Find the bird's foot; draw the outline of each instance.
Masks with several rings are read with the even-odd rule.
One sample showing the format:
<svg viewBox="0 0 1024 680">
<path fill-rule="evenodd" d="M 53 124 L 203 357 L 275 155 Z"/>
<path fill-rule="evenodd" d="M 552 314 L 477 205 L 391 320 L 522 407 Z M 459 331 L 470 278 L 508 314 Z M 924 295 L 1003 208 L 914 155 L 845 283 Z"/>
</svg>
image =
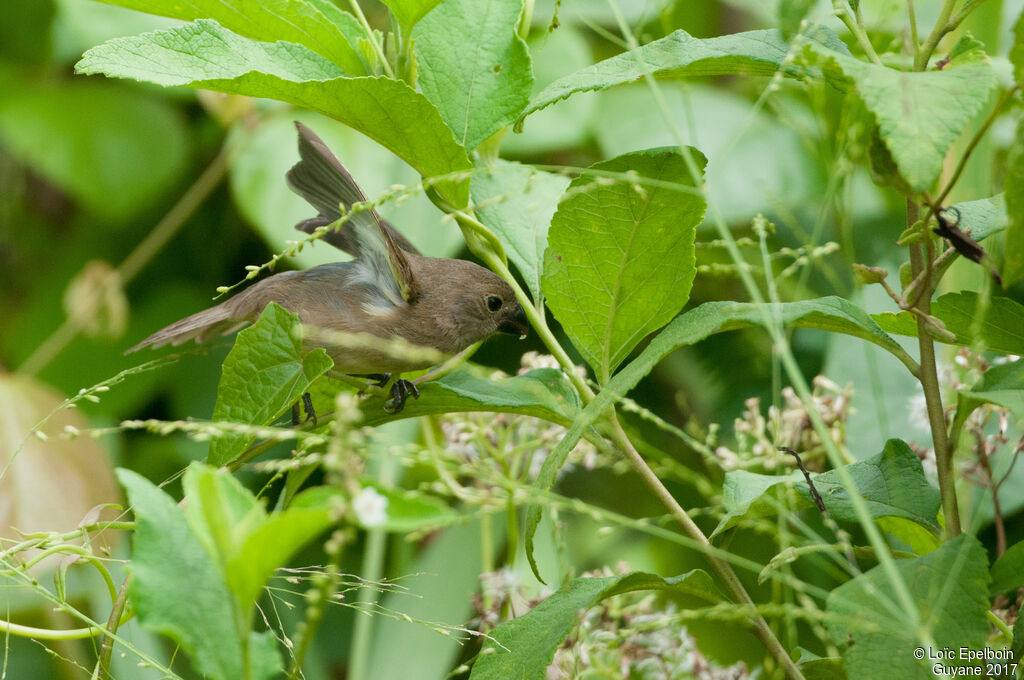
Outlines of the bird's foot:
<svg viewBox="0 0 1024 680">
<path fill-rule="evenodd" d="M 398 379 L 392 386 L 390 392 L 392 398 L 385 402 L 384 410 L 390 413 L 395 414 L 402 411 L 407 400 L 411 394 L 414 398 L 418 399 L 420 395 L 419 391 L 415 384 L 408 380 L 402 379 Z"/>
<path fill-rule="evenodd" d="M 305 422 L 312 421 L 313 427 L 317 427 L 317 418 L 310 394 L 306 391 L 302 396 L 302 404 L 306 417 Z M 299 403 L 297 401 L 292 407 L 291 411 L 292 425 L 297 427 L 300 423 Z"/>
</svg>

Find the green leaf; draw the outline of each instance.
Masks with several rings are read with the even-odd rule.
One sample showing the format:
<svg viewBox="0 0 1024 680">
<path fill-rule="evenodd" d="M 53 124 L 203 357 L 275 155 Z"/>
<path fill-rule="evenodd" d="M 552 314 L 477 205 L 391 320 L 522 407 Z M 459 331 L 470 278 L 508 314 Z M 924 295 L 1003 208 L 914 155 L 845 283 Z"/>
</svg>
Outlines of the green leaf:
<svg viewBox="0 0 1024 680">
<path fill-rule="evenodd" d="M 383 523 L 364 528 L 404 534 L 423 529 L 432 529 L 450 525 L 461 521 L 461 516 L 441 500 L 418 492 L 400 488 L 386 488 L 372 480 L 362 479 L 363 489 L 373 489 L 387 500 L 385 511 L 386 519 Z M 310 506 L 329 508 L 334 499 L 352 501 L 344 493 L 334 488 L 322 486 L 306 490 L 296 497 L 290 509 L 305 508 Z"/>
<path fill-rule="evenodd" d="M 969 235 L 976 241 L 980 241 L 1007 228 L 1008 220 L 1006 198 L 1004 192 L 991 197 L 958 203 L 947 208 L 944 212 L 950 219 L 955 221 L 957 211 L 960 216 L 959 227 L 964 230 L 970 229 Z"/>
<path fill-rule="evenodd" d="M 533 81 L 530 58 L 525 43 L 516 33 L 523 0 L 445 0 L 420 22 L 413 33 L 419 74 L 417 84 L 430 101 L 434 103 L 462 146 L 471 151 L 493 134 L 513 122 L 528 103 Z"/>
<path fill-rule="evenodd" d="M 1009 286 L 1024 278 L 1024 119 L 1017 124 L 1015 137 L 1007 153 L 1005 168 L 1004 186 L 1006 199 L 1006 208 L 1009 220 L 1005 246 L 1005 260 L 1002 272 L 1003 286 Z"/>
<path fill-rule="evenodd" d="M 992 367 L 984 374 L 979 382 L 968 390 L 959 390 L 956 413 L 951 430 L 953 441 L 957 439 L 970 414 L 982 404 L 994 404 L 1008 409 L 1018 418 L 1024 418 L 1024 361 L 1015 361 L 1006 364 Z"/>
<path fill-rule="evenodd" d="M 920 631 L 928 631 L 936 649 L 948 647 L 958 651 L 961 647 L 978 650 L 983 648 L 988 630 L 988 567 L 985 551 L 975 537 L 961 534 L 927 555 L 896 562 L 896 568 L 922 619 L 916 626 L 909 620 L 884 566 L 880 565 L 835 589 L 828 597 L 826 607 L 830 616 L 826 622 L 834 642 L 844 647 L 843 657 L 850 678 L 897 678 L 930 680 L 936 676 L 932 671 L 935 659 L 915 660 L 915 649 L 921 647 Z M 942 662 L 951 666 L 962 666 L 965 662 L 953 657 Z"/>
<path fill-rule="evenodd" d="M 231 422 L 266 426 L 295 404 L 316 378 L 331 368 L 333 363 L 321 347 L 304 353 L 301 340 L 295 335 L 298 317 L 274 303 L 269 303 L 255 324 L 239 333 L 234 346 L 224 361 L 213 418 L 216 422 Z M 223 434 L 212 440 L 207 462 L 215 466 L 226 465 L 239 456 L 254 440 L 254 436 L 242 433 Z"/>
<path fill-rule="evenodd" d="M 288 42 L 265 43 L 249 39 L 234 33 L 212 20 L 203 19 L 178 27 L 125 38 L 114 39 L 87 51 L 76 65 L 76 72 L 84 74 L 104 73 L 108 76 L 146 81 L 163 86 L 187 85 L 196 87 L 193 82 L 232 79 L 244 73 L 256 73 L 291 82 L 326 80 L 343 76 L 344 72 L 333 63 L 299 44 Z"/>
<path fill-rule="evenodd" d="M 646 335 L 668 322 L 686 304 L 695 273 L 694 237 L 707 205 L 695 188 L 701 179 L 691 176 L 684 158 L 675 149 L 665 148 L 631 153 L 591 166 L 598 173 L 634 173 L 635 180 L 602 181 L 587 173 L 573 181 L 552 220 L 544 260 L 543 284 L 553 313 L 596 374 L 599 383 L 606 383 L 615 369 Z M 699 152 L 690 150 L 699 169 L 706 161 Z"/>
<path fill-rule="evenodd" d="M 552 487 L 559 471 L 569 453 L 605 410 L 624 396 L 646 376 L 660 360 L 680 347 L 696 343 L 715 333 L 763 324 L 764 313 L 786 325 L 827 330 L 862 338 L 880 346 L 897 356 L 906 356 L 901 347 L 875 324 L 859 306 L 837 297 L 826 297 L 813 300 L 762 306 L 753 303 L 719 302 L 706 303 L 676 318 L 661 332 L 653 338 L 648 347 L 613 378 L 572 422 L 572 426 L 544 462 L 536 482 L 538 490 L 546 491 Z M 527 509 L 524 534 L 527 558 L 536 577 L 542 581 L 533 553 L 533 539 L 541 519 L 542 508 L 541 504 L 531 504 Z"/>
<path fill-rule="evenodd" d="M 317 507 L 289 508 L 281 512 L 271 514 L 263 522 L 242 534 L 234 554 L 226 561 L 226 571 L 228 583 L 242 604 L 251 608 L 260 596 L 266 583 L 278 568 L 282 566 L 302 547 L 331 526 L 330 506 L 325 504 Z"/>
<path fill-rule="evenodd" d="M 876 118 L 880 134 L 901 174 L 914 191 L 925 191 L 939 175 L 946 152 L 985 103 L 990 92 L 998 83 L 994 72 L 987 61 L 976 61 L 938 71 L 918 72 L 905 72 L 866 62 L 812 43 L 803 52 L 810 62 L 819 64 L 833 80 L 846 79 L 851 83 L 867 108 Z"/>
<path fill-rule="evenodd" d="M 335 65 L 306 48 L 292 43 L 259 44 L 230 32 L 213 21 L 200 20 L 188 25 L 128 38 L 114 39 L 86 52 L 76 66 L 76 72 L 147 81 L 166 86 L 177 85 L 284 101 L 320 112 L 362 132 L 398 155 L 424 176 L 433 177 L 471 168 L 465 150 L 457 143 L 435 107 L 425 97 L 402 82 L 382 77 L 346 78 Z M 435 186 L 456 207 L 464 207 L 468 200 L 468 182 L 449 180 Z"/>
<path fill-rule="evenodd" d="M 277 639 L 272 631 L 268 630 L 261 632 L 250 631 L 248 638 L 248 647 L 249 671 L 251 680 L 272 680 L 281 676 L 282 668 L 281 657 Z"/>
<path fill-rule="evenodd" d="M 1011 546 L 993 564 L 990 572 L 992 580 L 989 593 L 993 596 L 1012 590 L 1024 587 L 1024 540 Z"/>
<path fill-rule="evenodd" d="M 391 12 L 398 21 L 404 33 L 408 34 L 415 24 L 432 10 L 442 0 L 380 0 L 389 8 Z"/>
<path fill-rule="evenodd" d="M 226 578 L 229 573 L 226 568 L 227 561 L 236 553 L 240 536 L 250 531 L 265 519 L 266 514 L 262 507 L 245 487 L 225 470 L 220 470 L 195 462 L 186 469 L 182 482 L 184 495 L 188 500 L 185 506 L 185 515 L 191 529 L 217 563 Z M 241 604 L 246 600 L 238 599 Z"/>
<path fill-rule="evenodd" d="M 307 1 L 303 0 L 191 0 L 184 2 L 177 0 L 99 0 L 106 3 L 153 14 L 189 21 L 200 19 L 212 19 L 233 32 L 257 40 L 267 42 L 286 41 L 302 45 L 332 61 L 343 69 L 349 75 L 364 75 L 366 68 L 354 41 L 364 33 L 356 18 L 324 0 Z"/>
<path fill-rule="evenodd" d="M 578 394 L 560 370 L 547 368 L 533 370 L 523 375 L 496 380 L 476 377 L 463 371 L 453 373 L 439 380 L 427 382 L 419 386 L 420 399 L 409 399 L 399 414 L 388 414 L 383 408 L 386 396 L 375 396 L 362 403 L 361 408 L 364 415 L 363 424 L 369 426 L 406 418 L 454 412 L 494 411 L 532 416 L 567 426 L 579 412 L 580 405 Z M 314 395 L 315 403 L 321 399 Z"/>
<path fill-rule="evenodd" d="M 872 518 L 899 517 L 911 520 L 936 532 L 939 528 L 936 519 L 940 503 L 939 492 L 925 478 L 921 462 L 915 453 L 901 440 L 891 439 L 879 455 L 845 466 Z M 784 476 L 756 474 L 743 470 L 727 472 L 723 490 L 725 514 L 713 533 L 712 537 L 738 524 L 746 518 L 777 515 L 781 506 L 780 499 L 791 487 L 798 495 L 794 509 L 815 507 L 807 483 L 800 470 Z M 831 516 L 838 521 L 857 522 L 858 517 L 846 488 L 842 485 L 837 470 L 810 475 Z"/>
<path fill-rule="evenodd" d="M 239 611 L 239 620 L 249 624 L 255 605 L 268 579 L 300 548 L 330 525 L 330 498 L 323 498 L 318 504 L 300 495 L 304 501 L 297 506 L 268 515 L 255 497 L 236 479 L 226 471 L 193 462 L 185 472 L 183 484 L 187 499 L 185 514 L 193 533 L 200 539 L 217 563 L 226 582 L 234 594 Z"/>
<path fill-rule="evenodd" d="M 569 180 L 562 176 L 536 170 L 528 166 L 500 161 L 485 172 L 475 173 L 471 181 L 470 192 L 477 216 L 499 239 L 528 286 L 534 301 L 542 300 L 541 275 L 549 227 L 560 198 L 569 184 Z"/>
<path fill-rule="evenodd" d="M 579 577 L 521 616 L 498 626 L 485 641 L 470 676 L 471 680 L 543 680 L 556 650 L 579 620 L 580 610 L 591 608 L 606 598 L 625 593 L 646 590 L 660 590 L 698 597 L 710 602 L 718 602 L 724 599 L 707 573 L 701 570 L 693 570 L 679 576 L 667 578 L 641 572 L 600 578 Z"/>
<path fill-rule="evenodd" d="M 744 74 L 771 76 L 785 63 L 784 74 L 790 77 L 804 77 L 807 70 L 793 62 L 789 44 L 777 30 L 758 30 L 705 39 L 694 38 L 680 29 L 668 36 L 598 63 L 556 81 L 534 96 L 517 125 L 528 115 L 579 92 L 603 90 L 613 86 L 632 82 L 649 73 L 663 78 Z M 848 52 L 842 42 L 830 29 L 817 27 L 806 38 L 819 42 L 833 50 Z"/>
<path fill-rule="evenodd" d="M 948 330 L 956 336 L 956 342 L 951 344 L 970 346 L 980 344 L 987 350 L 1016 355 L 1024 354 L 1024 306 L 1009 298 L 995 297 L 990 299 L 984 309 L 979 309 L 979 294 L 969 291 L 941 295 L 932 303 L 931 314 L 942 321 Z M 916 318 L 909 312 L 873 314 L 872 318 L 888 333 L 917 337 Z"/>
<path fill-rule="evenodd" d="M 170 636 L 188 652 L 199 672 L 221 680 L 232 680 L 243 677 L 243 650 L 236 631 L 241 630 L 231 594 L 214 560 L 190 529 L 182 511 L 170 497 L 137 473 L 124 469 L 117 469 L 118 479 L 125 488 L 136 517 L 136 525 L 130 569 L 129 595 L 134 609 L 145 627 Z"/>
<path fill-rule="evenodd" d="M 124 221 L 149 206 L 165 192 L 185 168 L 189 146 L 184 120 L 171 106 L 152 95 L 111 83 L 73 82 L 57 87 L 19 86 L 0 95 L 0 141 L 7 152 L 73 196 L 82 206 L 98 215 Z"/>
</svg>

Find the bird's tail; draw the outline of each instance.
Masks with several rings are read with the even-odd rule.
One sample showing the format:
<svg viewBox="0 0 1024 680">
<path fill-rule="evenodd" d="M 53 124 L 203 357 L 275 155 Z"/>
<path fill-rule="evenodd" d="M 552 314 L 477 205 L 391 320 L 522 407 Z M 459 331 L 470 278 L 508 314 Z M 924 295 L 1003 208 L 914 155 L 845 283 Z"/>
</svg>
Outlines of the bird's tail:
<svg viewBox="0 0 1024 680">
<path fill-rule="evenodd" d="M 194 314 L 169 325 L 151 335 L 138 344 L 125 351 L 127 355 L 148 346 L 156 348 L 169 344 L 175 346 L 179 345 L 191 339 L 201 342 L 216 336 L 230 333 L 250 323 L 248 318 L 240 319 L 225 303 Z"/>
<path fill-rule="evenodd" d="M 331 224 L 341 217 L 343 209 L 347 212 L 354 203 L 367 201 L 366 196 L 345 167 L 314 132 L 301 123 L 296 121 L 299 137 L 300 161 L 287 172 L 286 181 L 293 191 L 300 195 L 318 211 L 318 216 L 300 222 L 295 228 L 311 235 L 317 228 Z M 366 247 L 365 240 L 379 241 L 378 230 L 382 228 L 403 251 L 421 254 L 406 238 L 371 208 L 354 214 L 343 228 L 331 231 L 323 236 L 323 240 L 356 257 L 361 257 Z"/>
</svg>

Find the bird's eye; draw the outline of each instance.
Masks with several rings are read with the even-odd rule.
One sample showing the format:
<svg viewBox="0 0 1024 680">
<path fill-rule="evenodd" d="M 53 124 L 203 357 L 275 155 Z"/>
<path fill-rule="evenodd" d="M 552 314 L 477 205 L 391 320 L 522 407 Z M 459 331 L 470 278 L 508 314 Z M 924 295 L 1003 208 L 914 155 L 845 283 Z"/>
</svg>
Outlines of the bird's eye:
<svg viewBox="0 0 1024 680">
<path fill-rule="evenodd" d="M 502 308 L 503 301 L 499 297 L 491 295 L 486 298 L 486 303 L 488 308 L 491 312 L 495 312 Z"/>
</svg>

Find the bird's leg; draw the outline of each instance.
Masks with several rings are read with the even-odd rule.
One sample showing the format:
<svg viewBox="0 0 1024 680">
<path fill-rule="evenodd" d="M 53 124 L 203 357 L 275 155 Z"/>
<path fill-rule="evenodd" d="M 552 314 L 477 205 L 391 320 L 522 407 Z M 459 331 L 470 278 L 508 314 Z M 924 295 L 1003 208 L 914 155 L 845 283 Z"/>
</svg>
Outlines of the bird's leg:
<svg viewBox="0 0 1024 680">
<path fill-rule="evenodd" d="M 408 380 L 399 378 L 392 386 L 390 391 L 391 397 L 385 404 L 384 409 L 388 412 L 394 414 L 401 412 L 410 394 L 415 398 L 418 399 L 420 395 L 419 391 L 415 384 Z"/>
<path fill-rule="evenodd" d="M 307 421 L 312 421 L 314 429 L 317 426 L 317 417 L 312 401 L 311 396 L 309 392 L 304 392 L 302 396 L 302 402 Z"/>
<path fill-rule="evenodd" d="M 312 421 L 313 427 L 317 427 L 317 417 L 313 405 L 310 393 L 306 392 L 302 395 L 301 401 L 306 417 L 305 422 Z M 291 417 L 293 428 L 300 425 L 300 418 L 299 401 L 291 406 Z"/>
</svg>

